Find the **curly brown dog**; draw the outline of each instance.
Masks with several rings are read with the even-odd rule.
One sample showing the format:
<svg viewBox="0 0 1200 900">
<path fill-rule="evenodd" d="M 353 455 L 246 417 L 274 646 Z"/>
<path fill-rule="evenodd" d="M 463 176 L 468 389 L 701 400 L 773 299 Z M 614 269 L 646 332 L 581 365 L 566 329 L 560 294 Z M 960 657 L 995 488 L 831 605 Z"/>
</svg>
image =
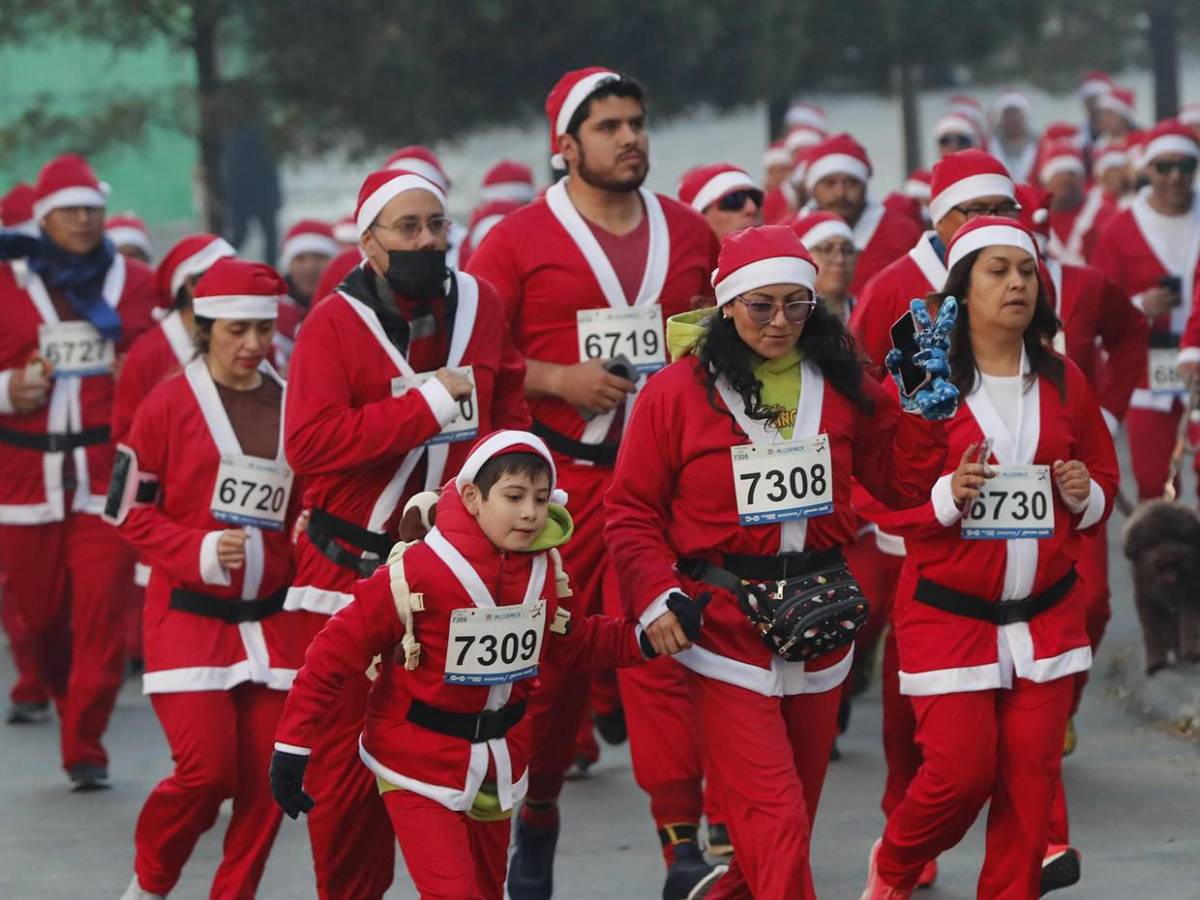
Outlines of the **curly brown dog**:
<svg viewBox="0 0 1200 900">
<path fill-rule="evenodd" d="M 1147 674 L 1151 674 L 1171 664 L 1172 653 L 1176 662 L 1200 662 L 1200 515 L 1193 509 L 1176 502 L 1156 500 L 1138 506 L 1127 523 L 1124 533 L 1124 553 L 1131 562 L 1136 605 L 1143 632 Z"/>
</svg>

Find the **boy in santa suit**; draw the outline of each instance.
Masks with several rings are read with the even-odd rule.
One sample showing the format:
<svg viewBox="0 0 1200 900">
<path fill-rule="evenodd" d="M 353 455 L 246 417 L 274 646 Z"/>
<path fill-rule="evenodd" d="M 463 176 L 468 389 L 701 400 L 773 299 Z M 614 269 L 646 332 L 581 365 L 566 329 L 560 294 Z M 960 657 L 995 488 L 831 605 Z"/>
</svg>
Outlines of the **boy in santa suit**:
<svg viewBox="0 0 1200 900">
<path fill-rule="evenodd" d="M 379 660 L 378 676 L 367 706 L 359 755 L 376 782 L 416 888 L 422 897 L 503 898 L 511 815 L 529 783 L 526 771 L 531 730 L 524 714 L 540 667 L 633 666 L 646 660 L 635 623 L 584 614 L 575 604 L 557 550 L 570 539 L 573 528 L 562 491 L 556 490 L 554 461 L 544 443 L 529 432 L 499 431 L 479 442 L 437 500 L 435 524 L 421 543 L 396 546 L 387 565 L 354 586 L 355 601 L 335 615 L 311 644 L 280 721 L 271 775 L 276 800 L 291 817 L 320 806 L 303 792 L 304 772 L 328 706 L 337 702 L 343 684 Z M 680 595 L 676 602 L 686 605 L 698 632 L 699 607 Z"/>
<path fill-rule="evenodd" d="M 920 228 L 910 217 L 867 199 L 867 193 L 872 167 L 864 147 L 847 133 L 830 136 L 808 151 L 804 180 L 813 209 L 833 212 L 845 219 L 854 233 L 858 257 L 855 274 L 849 290 L 857 296 L 871 277 L 906 252 L 920 236 Z"/>
<path fill-rule="evenodd" d="M 534 430 L 551 449 L 580 526 L 564 555 L 569 569 L 576 574 L 580 609 L 622 613 L 614 572 L 610 571 L 603 534 L 603 496 L 608 487 L 627 412 L 643 374 L 665 364 L 664 317 L 688 310 L 712 295 L 708 281 L 717 253 L 717 241 L 702 216 L 680 203 L 641 187 L 649 169 L 643 88 L 634 80 L 611 70 L 595 67 L 568 72 L 549 93 L 546 105 L 554 163 L 570 173 L 536 201 L 504 218 L 471 257 L 470 270 L 494 284 L 507 305 L 509 323 L 527 361 L 526 392 L 533 402 Z M 701 858 L 695 836 L 702 809 L 702 768 L 683 669 L 667 659 L 618 673 L 630 738 L 635 778 L 649 794 L 667 865 L 689 870 L 698 883 L 713 871 Z M 590 684 L 584 673 L 549 674 L 536 697 L 529 793 L 517 826 L 517 847 L 507 886 L 514 900 L 551 896 L 553 858 L 559 827 L 557 803 Z"/>
<path fill-rule="evenodd" d="M 0 305 L 5 311 L 0 337 L 0 570 L 6 577 L 4 602 L 19 619 L 28 645 L 20 650 L 37 666 L 38 679 L 50 688 L 60 716 L 62 760 L 76 790 L 106 787 L 108 758 L 101 742 L 123 675 L 122 613 L 134 557 L 119 535 L 99 518 L 115 453 L 110 434 L 115 360 L 150 323 L 158 298 L 150 268 L 118 254 L 102 231 L 107 190 L 82 156 L 64 155 L 44 165 L 36 182 L 33 211 L 41 229 L 38 237 L 5 232 L 0 241 Z"/>
<path fill-rule="evenodd" d="M 521 358 L 509 338 L 502 303 L 488 283 L 448 268 L 445 193 L 424 176 L 398 168 L 371 173 L 363 182 L 355 217 L 365 260 L 307 316 L 290 363 L 284 435 L 289 463 L 307 481 L 304 502 L 311 518 L 296 544 L 296 575 L 285 605 L 330 616 L 353 600 L 352 585 L 380 565 L 396 539 L 400 510 L 412 494 L 439 485 L 459 468 L 474 434 L 500 427 L 528 425 Z M 314 747 L 309 786 L 319 806 L 308 822 L 321 898 L 381 898 L 392 879 L 394 849 L 383 808 L 371 778 L 357 764 L 357 745 L 369 682 L 362 674 L 348 680 Z"/>
</svg>

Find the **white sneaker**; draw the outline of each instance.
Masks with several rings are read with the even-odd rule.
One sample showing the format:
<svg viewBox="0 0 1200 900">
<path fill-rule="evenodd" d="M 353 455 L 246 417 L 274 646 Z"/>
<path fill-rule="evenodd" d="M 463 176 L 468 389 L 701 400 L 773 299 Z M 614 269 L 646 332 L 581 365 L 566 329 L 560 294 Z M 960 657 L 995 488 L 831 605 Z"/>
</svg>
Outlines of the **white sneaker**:
<svg viewBox="0 0 1200 900">
<path fill-rule="evenodd" d="M 139 884 L 135 873 L 125 893 L 121 896 L 120 900 L 166 900 L 165 895 L 156 894 L 143 890 Z"/>
<path fill-rule="evenodd" d="M 859 900 L 908 900 L 912 896 L 910 891 L 890 887 L 886 885 L 879 879 L 877 871 L 877 856 L 883 840 L 879 838 L 872 847 L 869 858 L 868 875 L 866 886 Z"/>
</svg>

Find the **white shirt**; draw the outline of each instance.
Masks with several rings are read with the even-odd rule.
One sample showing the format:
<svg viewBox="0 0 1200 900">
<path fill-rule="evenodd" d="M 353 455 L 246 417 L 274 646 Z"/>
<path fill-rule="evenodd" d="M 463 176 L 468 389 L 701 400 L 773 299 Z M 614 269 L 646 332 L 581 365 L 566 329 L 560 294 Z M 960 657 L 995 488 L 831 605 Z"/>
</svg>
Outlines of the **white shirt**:
<svg viewBox="0 0 1200 900">
<path fill-rule="evenodd" d="M 1023 375 L 1007 376 L 994 376 L 980 373 L 984 389 L 1011 436 L 1015 439 L 1018 435 L 1020 402 L 1023 389 Z"/>
</svg>

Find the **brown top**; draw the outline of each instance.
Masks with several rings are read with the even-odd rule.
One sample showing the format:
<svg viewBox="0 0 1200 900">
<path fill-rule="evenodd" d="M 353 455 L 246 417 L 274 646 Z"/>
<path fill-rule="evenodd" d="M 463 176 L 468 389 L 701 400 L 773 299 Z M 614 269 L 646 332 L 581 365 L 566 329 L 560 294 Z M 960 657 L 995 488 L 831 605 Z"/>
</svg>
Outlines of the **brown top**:
<svg viewBox="0 0 1200 900">
<path fill-rule="evenodd" d="M 261 386 L 242 392 L 214 382 L 234 432 L 241 446 L 243 454 L 273 460 L 277 455 L 282 411 L 282 387 L 272 378 L 264 374 Z"/>
</svg>

